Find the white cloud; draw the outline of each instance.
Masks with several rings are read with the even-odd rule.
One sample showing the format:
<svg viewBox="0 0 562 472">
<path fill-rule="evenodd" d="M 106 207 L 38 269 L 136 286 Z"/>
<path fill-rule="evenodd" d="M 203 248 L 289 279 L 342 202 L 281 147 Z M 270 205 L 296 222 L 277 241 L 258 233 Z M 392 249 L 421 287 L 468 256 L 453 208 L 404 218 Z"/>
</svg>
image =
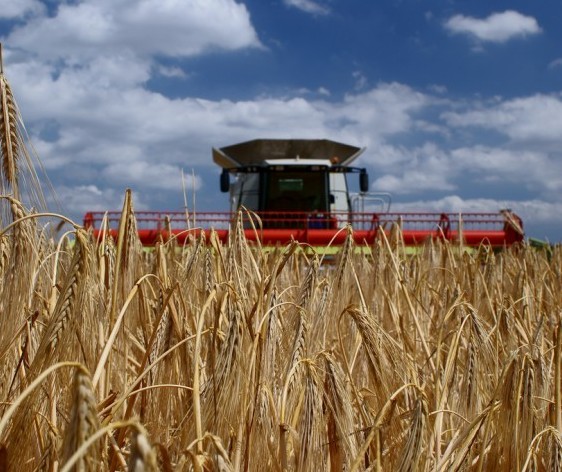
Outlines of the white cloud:
<svg viewBox="0 0 562 472">
<path fill-rule="evenodd" d="M 373 190 L 390 192 L 399 195 L 419 194 L 425 191 L 434 191 L 442 192 L 455 190 L 456 186 L 452 181 L 454 174 L 449 155 L 433 143 L 428 142 L 421 146 L 414 148 L 407 148 L 403 146 L 382 146 L 374 151 L 375 168 L 380 176 L 375 179 L 372 186 Z"/>
<path fill-rule="evenodd" d="M 455 189 L 455 186 L 446 181 L 444 174 L 428 172 L 424 169 L 420 170 L 407 170 L 401 176 L 393 175 L 386 175 L 376 180 L 373 185 L 373 188 L 382 191 L 393 193 L 399 195 L 406 195 L 420 193 L 426 191 L 450 191 Z"/>
<path fill-rule="evenodd" d="M 101 55 L 108 56 L 126 55 L 133 51 L 140 56 L 148 56 L 156 54 L 172 57 L 190 57 L 211 49 L 234 50 L 249 47 L 262 47 L 251 24 L 249 14 L 245 6 L 232 0 L 183 0 L 147 0 L 140 2 L 133 0 L 85 0 L 79 3 L 61 4 L 53 17 L 40 16 L 35 18 L 13 31 L 7 40 L 11 47 L 22 48 L 50 59 L 63 58 L 67 61 L 78 63 Z"/>
<path fill-rule="evenodd" d="M 308 13 L 324 15 L 330 12 L 329 8 L 323 5 L 318 2 L 311 0 L 284 0 L 284 3 L 288 6 L 297 8 Z"/>
<path fill-rule="evenodd" d="M 447 151 L 431 141 L 420 146 L 412 147 L 383 145 L 373 151 L 369 161 L 374 171 L 373 190 L 390 192 L 396 195 L 420 195 L 427 192 L 440 193 L 467 191 L 473 186 L 490 195 L 494 195 L 530 192 L 547 199 L 555 199 L 562 194 L 562 164 L 561 155 L 552 155 L 545 151 L 514 149 L 477 145 L 470 147 L 460 147 Z"/>
<path fill-rule="evenodd" d="M 508 199 L 464 198 L 458 195 L 450 195 L 436 200 L 423 200 L 406 203 L 396 203 L 394 206 L 394 211 L 411 211 L 446 212 L 457 213 L 480 212 L 494 212 L 504 209 L 509 209 L 513 211 L 521 217 L 526 225 L 541 224 L 553 224 L 553 215 L 558 215 L 562 213 L 562 202 L 552 202 L 536 199 L 524 200 Z"/>
<path fill-rule="evenodd" d="M 68 186 L 61 186 L 57 187 L 57 196 L 59 201 L 64 203 L 65 209 L 72 208 L 76 224 L 83 224 L 80 220 L 81 216 L 88 211 L 107 211 L 121 208 L 124 196 L 125 190 L 120 191 L 113 188 L 101 187 L 90 184 L 91 185 Z M 145 206 L 140 202 L 141 195 L 134 195 L 134 205 L 135 209 L 141 209 Z"/>
<path fill-rule="evenodd" d="M 415 123 L 412 117 L 416 112 L 421 110 L 431 102 L 429 97 L 407 86 L 396 83 L 383 83 L 365 92 L 352 95 L 347 95 L 342 103 L 327 104 L 321 107 L 329 121 L 332 116 L 335 125 L 343 126 L 344 131 L 347 127 L 353 127 L 356 131 L 365 132 L 365 136 L 380 137 L 410 131 Z"/>
<path fill-rule="evenodd" d="M 551 196 L 555 194 L 562 194 L 562 161 L 559 156 L 553 156 L 544 151 L 486 147 L 477 145 L 473 147 L 456 149 L 451 152 L 452 166 L 458 174 L 466 176 L 472 174 L 478 182 L 484 183 L 510 185 L 516 190 L 527 189 L 543 196 Z"/>
<path fill-rule="evenodd" d="M 540 94 L 527 97 L 513 99 L 482 106 L 480 108 L 463 112 L 448 112 L 443 114 L 443 118 L 452 126 L 462 127 L 475 126 L 494 130 L 506 135 L 515 142 L 531 142 L 535 141 L 555 143 L 562 146 L 562 98 L 558 95 L 544 95 Z"/>
<path fill-rule="evenodd" d="M 456 15 L 447 20 L 444 27 L 453 33 L 470 35 L 482 41 L 502 43 L 517 37 L 525 37 L 531 35 L 540 33 L 541 29 L 534 17 L 527 16 L 512 10 L 508 10 L 501 13 L 494 13 L 484 19 L 479 19 L 462 15 Z"/>
<path fill-rule="evenodd" d="M 463 198 L 455 193 L 438 199 L 430 200 L 420 200 L 416 201 L 395 203 L 392 210 L 399 212 L 433 212 L 437 213 L 441 212 L 452 213 L 469 213 L 474 212 L 478 213 L 499 212 L 499 210 L 508 208 L 518 212 L 512 207 L 517 206 L 517 203 L 512 201 L 501 201 L 493 199 L 481 198 Z M 518 211 L 522 208 L 518 207 Z"/>
<path fill-rule="evenodd" d="M 11 19 L 15 19 L 29 15 L 42 14 L 45 10 L 45 6 L 39 0 L 0 0 L 0 18 Z"/>
<path fill-rule="evenodd" d="M 178 78 L 182 79 L 187 77 L 187 74 L 179 67 L 167 67 L 160 65 L 158 66 L 157 66 L 156 70 L 158 74 L 164 77 L 173 78 Z"/>
<path fill-rule="evenodd" d="M 111 163 L 103 169 L 102 176 L 106 181 L 121 186 L 139 186 L 146 189 L 181 192 L 185 183 L 186 190 L 199 190 L 201 187 L 201 177 L 184 174 L 182 180 L 182 170 L 179 166 L 175 166 L 163 163 L 132 160 L 132 161 L 121 160 L 117 162 Z"/>
</svg>

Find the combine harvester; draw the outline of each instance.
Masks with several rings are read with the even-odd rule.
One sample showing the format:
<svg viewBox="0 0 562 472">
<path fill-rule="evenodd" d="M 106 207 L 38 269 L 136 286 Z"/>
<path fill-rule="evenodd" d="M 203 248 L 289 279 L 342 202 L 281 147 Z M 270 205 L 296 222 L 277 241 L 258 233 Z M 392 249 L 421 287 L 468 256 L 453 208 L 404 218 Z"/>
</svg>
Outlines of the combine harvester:
<svg viewBox="0 0 562 472">
<path fill-rule="evenodd" d="M 405 246 L 418 246 L 431 239 L 452 242 L 471 247 L 487 245 L 495 249 L 510 246 L 524 240 L 522 220 L 508 209 L 494 213 L 470 213 L 390 212 L 390 194 L 369 192 L 368 175 L 365 168 L 350 166 L 365 149 L 328 140 L 281 140 L 259 139 L 212 150 L 214 162 L 221 167 L 220 190 L 230 194 L 230 212 L 135 212 L 140 240 L 146 247 L 173 237 L 182 245 L 190 238 L 205 233 L 208 241 L 212 229 L 223 243 L 228 242 L 228 233 L 239 209 L 243 209 L 245 237 L 250 241 L 259 241 L 262 246 L 279 246 L 294 240 L 321 250 L 343 244 L 347 233 L 345 229 L 349 223 L 353 231 L 353 237 L 357 245 L 371 245 L 384 233 L 388 236 L 392 230 L 400 235 Z M 98 238 L 104 233 L 116 238 L 120 212 L 87 212 L 84 218 L 84 226 L 92 229 Z M 348 174 L 357 174 L 359 191 L 351 192 L 348 186 Z"/>
</svg>

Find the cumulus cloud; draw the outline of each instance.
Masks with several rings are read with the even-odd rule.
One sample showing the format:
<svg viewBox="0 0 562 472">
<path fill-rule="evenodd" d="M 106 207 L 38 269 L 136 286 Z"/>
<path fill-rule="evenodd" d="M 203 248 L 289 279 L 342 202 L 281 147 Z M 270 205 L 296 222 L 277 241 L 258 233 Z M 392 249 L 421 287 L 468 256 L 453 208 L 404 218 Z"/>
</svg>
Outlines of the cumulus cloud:
<svg viewBox="0 0 562 472">
<path fill-rule="evenodd" d="M 469 35 L 481 41 L 489 42 L 504 43 L 514 38 L 523 37 L 540 33 L 541 29 L 535 18 L 527 16 L 512 10 L 508 10 L 500 13 L 494 13 L 484 19 L 480 19 L 463 15 L 456 15 L 448 19 L 445 23 L 445 28 L 452 33 Z"/>
<path fill-rule="evenodd" d="M 449 125 L 459 127 L 475 126 L 494 130 L 506 135 L 515 142 L 536 142 L 562 144 L 562 97 L 558 95 L 550 95 L 538 94 L 532 96 L 503 101 L 498 103 L 494 102 L 475 109 L 457 112 L 447 112 L 442 115 Z"/>
<path fill-rule="evenodd" d="M 139 186 L 145 189 L 172 191 L 180 192 L 184 188 L 187 190 L 199 190 L 201 187 L 201 179 L 197 176 L 186 175 L 180 167 L 163 163 L 142 161 L 135 161 L 129 162 L 121 160 L 118 162 L 111 163 L 103 169 L 102 175 L 106 181 L 123 186 Z"/>
<path fill-rule="evenodd" d="M 284 2 L 287 6 L 294 7 L 308 13 L 324 15 L 330 12 L 329 8 L 325 6 L 318 2 L 311 0 L 284 0 Z"/>
<path fill-rule="evenodd" d="M 130 0 L 85 0 L 78 3 L 61 3 L 53 16 L 38 16 L 13 31 L 7 40 L 12 47 L 18 47 L 50 59 L 63 58 L 67 61 L 78 62 L 101 55 L 117 56 L 134 51 L 135 55 L 162 55 L 172 57 L 190 57 L 214 49 L 233 50 L 249 47 L 262 47 L 251 24 L 249 13 L 244 5 L 233 0 L 187 0 L 180 2 L 173 0 L 148 0 L 141 2 Z"/>
<path fill-rule="evenodd" d="M 156 69 L 157 73 L 162 76 L 170 78 L 177 78 L 182 79 L 187 77 L 187 74 L 179 67 L 173 67 L 175 66 L 169 67 L 159 65 Z"/>
<path fill-rule="evenodd" d="M 12 0 L 0 0 L 0 18 L 9 19 L 14 19 L 23 17 L 27 15 L 34 15 L 43 13 L 45 10 L 45 6 L 38 0 L 20 0 L 16 1 Z"/>
<path fill-rule="evenodd" d="M 458 195 L 449 195 L 440 199 L 428 200 L 422 200 L 404 203 L 395 203 L 394 206 L 395 211 L 417 211 L 463 213 L 472 212 L 494 212 L 503 209 L 510 209 L 520 216 L 526 225 L 542 224 L 554 224 L 553 215 L 559 215 L 562 211 L 562 202 L 551 202 L 546 200 L 534 199 L 526 200 L 506 199 L 500 200 L 496 199 L 478 198 L 464 198 Z"/>
<path fill-rule="evenodd" d="M 398 202 L 393 205 L 394 211 L 401 212 L 431 212 L 438 213 L 442 212 L 451 213 L 470 213 L 474 212 L 479 213 L 498 212 L 502 209 L 510 209 L 518 213 L 521 209 L 517 202 L 504 200 L 500 201 L 495 199 L 481 198 L 464 198 L 456 194 L 451 194 L 442 198 L 434 199 L 427 199 L 405 202 Z M 514 207 L 517 207 L 517 211 Z"/>
<path fill-rule="evenodd" d="M 377 141 L 381 137 L 411 131 L 415 124 L 414 115 L 419 111 L 430 104 L 431 100 L 428 96 L 402 84 L 396 83 L 380 83 L 379 85 L 362 93 L 348 94 L 341 103 L 318 103 L 318 109 L 322 111 L 332 128 L 345 130 L 350 127 Z"/>
<path fill-rule="evenodd" d="M 477 145 L 472 147 L 455 149 L 451 152 L 452 166 L 461 175 L 473 175 L 477 181 L 495 185 L 499 183 L 509 185 L 518 190 L 526 189 L 534 192 L 544 197 L 562 193 L 562 162 L 559 155 L 553 155 L 545 151 L 488 147 Z"/>
<path fill-rule="evenodd" d="M 65 207 L 74 209 L 72 216 L 75 218 L 75 222 L 81 224 L 81 218 L 87 211 L 106 211 L 109 209 L 117 209 L 122 207 L 125 192 L 110 187 L 106 187 L 90 184 L 88 185 L 69 186 L 63 185 L 57 187 L 57 196 L 60 202 L 64 202 Z M 146 206 L 142 202 L 142 194 L 135 196 L 135 209 L 142 209 Z"/>
<path fill-rule="evenodd" d="M 431 173 L 422 168 L 419 170 L 407 170 L 401 175 L 385 175 L 375 181 L 372 187 L 378 190 L 393 193 L 399 195 L 407 195 L 419 193 L 426 191 L 452 191 L 456 187 L 446 180 L 446 176 L 441 173 Z"/>
<path fill-rule="evenodd" d="M 452 181 L 453 173 L 450 156 L 434 143 L 428 142 L 421 146 L 413 148 L 409 148 L 402 146 L 392 146 L 386 145 L 374 150 L 373 158 L 375 171 L 379 176 L 373 181 L 372 189 L 389 192 L 399 195 L 406 195 L 419 194 L 425 191 L 436 191 L 443 192 L 455 190 L 456 187 Z"/>
<path fill-rule="evenodd" d="M 217 135 L 224 144 L 231 140 L 252 139 L 258 136 L 282 137 L 291 136 L 313 138 L 326 135 L 357 141 L 357 133 L 364 134 L 363 143 L 368 144 L 382 141 L 383 137 L 408 131 L 415 124 L 409 115 L 422 107 L 428 98 L 407 87 L 396 84 L 383 84 L 363 94 L 346 97 L 343 103 L 298 98 L 264 98 L 251 101 L 207 100 L 190 98 L 170 99 L 134 85 L 126 79 L 120 78 L 122 85 L 117 87 L 104 87 L 91 80 L 92 87 L 86 87 L 87 77 L 80 80 L 74 71 L 63 71 L 55 80 L 44 70 L 40 73 L 40 68 L 23 65 L 14 68 L 18 89 L 25 90 L 20 106 L 27 116 L 39 123 L 54 120 L 59 124 L 56 139 L 52 141 L 36 136 L 47 167 L 54 168 L 67 166 L 71 160 L 107 165 L 117 160 L 150 160 L 155 157 L 161 162 L 176 165 L 187 160 L 196 165 L 211 164 L 208 155 L 209 144 L 216 144 Z M 205 153 L 193 143 L 206 143 Z M 144 71 L 132 74 L 142 76 Z"/>
<path fill-rule="evenodd" d="M 421 195 L 428 192 L 445 194 L 450 192 L 469 191 L 472 185 L 490 196 L 497 196 L 514 189 L 519 193 L 533 193 L 547 199 L 562 194 L 562 163 L 561 156 L 542 151 L 530 149 L 511 149 L 507 147 L 497 147 L 477 145 L 446 150 L 431 141 L 417 147 L 392 146 L 386 145 L 376 149 L 371 157 L 375 178 L 372 185 L 373 190 L 390 192 L 398 196 L 411 195 Z"/>
</svg>

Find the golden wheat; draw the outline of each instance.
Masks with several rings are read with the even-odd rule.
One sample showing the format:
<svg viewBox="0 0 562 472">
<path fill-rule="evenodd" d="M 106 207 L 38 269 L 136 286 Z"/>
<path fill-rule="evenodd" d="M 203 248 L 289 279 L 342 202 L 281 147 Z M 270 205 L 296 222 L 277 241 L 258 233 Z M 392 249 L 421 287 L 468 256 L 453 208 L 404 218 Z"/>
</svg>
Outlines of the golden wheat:
<svg viewBox="0 0 562 472">
<path fill-rule="evenodd" d="M 72 458 L 75 469 L 119 470 L 123 467 L 172 470 L 426 470 L 551 470 L 560 466 L 560 340 L 562 250 L 555 246 L 551 254 L 523 247 L 496 253 L 464 253 L 446 245 L 431 244 L 412 256 L 382 241 L 367 255 L 348 250 L 335 266 L 319 264 L 320 258 L 296 250 L 296 244 L 268 253 L 247 244 L 240 232 L 225 246 L 196 239 L 181 249 L 165 242 L 147 254 L 130 234 L 136 224 L 127 219 L 124 243 L 97 242 L 78 228 L 72 246 L 46 239 L 40 224 L 14 228 L 5 235 L 8 262 L 0 267 L 0 288 L 4 294 L 26 293 L 14 299 L 1 336 L 3 413 L 13 404 L 0 438 L 3 462 L 20 470 L 61 467 Z M 84 365 L 73 372 L 57 368 L 41 386 L 20 400 L 25 388 L 62 360 Z M 21 244 L 28 246 L 26 271 L 13 271 L 13 257 Z M 122 424 L 113 434 L 111 424 Z"/>
<path fill-rule="evenodd" d="M 541 251 L 523 245 L 495 253 L 485 247 L 470 253 L 453 244 L 429 243 L 413 255 L 406 255 L 399 225 L 368 249 L 354 245 L 351 227 L 344 228 L 346 240 L 335 260 L 324 259 L 296 243 L 267 251 L 246 241 L 244 230 L 259 231 L 260 218 L 246 211 L 234 220 L 228 243 L 222 246 L 215 233 L 190 238 L 183 248 L 173 238 L 146 252 L 139 243 L 131 192 L 126 192 L 117 241 L 105 237 L 98 241 L 77 225 L 58 239 L 41 224 L 40 215 L 17 199 L 22 167 L 30 167 L 22 125 L 12 93 L 0 68 L 1 190 L 14 192 L 0 198 L 0 309 L 3 318 L 0 333 L 0 470 L 54 470 L 275 471 L 344 470 L 465 471 L 560 470 L 562 466 L 562 247 Z"/>
</svg>

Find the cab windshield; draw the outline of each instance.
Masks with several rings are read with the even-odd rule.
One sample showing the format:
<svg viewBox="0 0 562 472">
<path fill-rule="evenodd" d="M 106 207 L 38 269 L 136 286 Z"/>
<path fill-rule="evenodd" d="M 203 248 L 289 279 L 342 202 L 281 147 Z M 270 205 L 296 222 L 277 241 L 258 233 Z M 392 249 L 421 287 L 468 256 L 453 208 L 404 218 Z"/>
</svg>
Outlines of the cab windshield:
<svg viewBox="0 0 562 472">
<path fill-rule="evenodd" d="M 327 172 L 323 171 L 271 171 L 266 173 L 265 186 L 265 198 L 262 206 L 262 210 L 269 211 L 293 211 L 297 212 L 324 211 L 328 211 L 328 183 Z"/>
</svg>

